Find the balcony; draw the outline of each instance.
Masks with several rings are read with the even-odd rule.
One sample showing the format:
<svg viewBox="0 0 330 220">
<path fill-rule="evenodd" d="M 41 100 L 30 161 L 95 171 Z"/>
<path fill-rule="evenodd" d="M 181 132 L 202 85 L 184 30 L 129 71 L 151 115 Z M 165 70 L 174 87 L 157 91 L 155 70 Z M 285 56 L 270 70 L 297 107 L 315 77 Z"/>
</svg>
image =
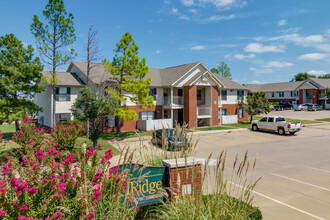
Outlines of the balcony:
<svg viewBox="0 0 330 220">
<path fill-rule="evenodd" d="M 181 108 L 184 106 L 184 97 L 182 96 L 173 96 L 173 101 L 172 106 L 170 106 L 171 102 L 171 97 L 165 97 L 164 100 L 164 106 L 172 107 Z"/>
<path fill-rule="evenodd" d="M 205 105 L 205 99 L 200 99 L 202 100 L 197 100 L 197 105 Z"/>
<path fill-rule="evenodd" d="M 211 116 L 211 108 L 209 107 L 198 107 L 197 110 L 197 118 L 210 118 Z"/>
<path fill-rule="evenodd" d="M 319 99 L 325 99 L 325 97 L 324 92 L 323 94 L 319 94 Z"/>
<path fill-rule="evenodd" d="M 57 94 L 55 98 L 56 101 L 71 101 L 71 95 L 69 94 Z"/>
</svg>

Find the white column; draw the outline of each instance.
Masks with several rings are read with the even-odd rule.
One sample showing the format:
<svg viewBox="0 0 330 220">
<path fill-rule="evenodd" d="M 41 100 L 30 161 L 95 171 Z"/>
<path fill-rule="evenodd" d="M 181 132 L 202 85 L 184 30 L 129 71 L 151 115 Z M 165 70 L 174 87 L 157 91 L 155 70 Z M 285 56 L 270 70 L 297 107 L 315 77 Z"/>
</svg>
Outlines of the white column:
<svg viewBox="0 0 330 220">
<path fill-rule="evenodd" d="M 171 117 L 173 125 L 174 128 L 174 123 L 173 119 L 174 121 L 173 112 L 173 87 L 171 87 L 171 100 L 170 104 L 171 112 Z"/>
</svg>

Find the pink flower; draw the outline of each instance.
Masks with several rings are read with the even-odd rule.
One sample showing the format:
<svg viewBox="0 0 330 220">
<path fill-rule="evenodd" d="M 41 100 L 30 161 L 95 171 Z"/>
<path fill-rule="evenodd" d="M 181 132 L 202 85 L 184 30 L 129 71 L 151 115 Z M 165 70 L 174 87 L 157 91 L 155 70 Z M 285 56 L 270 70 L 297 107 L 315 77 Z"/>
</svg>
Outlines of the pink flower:
<svg viewBox="0 0 330 220">
<path fill-rule="evenodd" d="M 19 220 L 30 220 L 30 217 L 23 216 L 19 216 L 18 219 Z"/>
<path fill-rule="evenodd" d="M 118 178 L 120 177 L 116 178 L 115 182 L 118 183 L 120 182 L 120 178 Z"/>
<path fill-rule="evenodd" d="M 23 190 L 27 190 L 28 186 L 28 183 L 26 182 L 21 182 L 23 183 L 19 183 L 15 189 L 15 193 L 16 191 L 17 193 L 23 191 Z"/>
<path fill-rule="evenodd" d="M 35 187 L 32 187 L 26 191 L 31 195 L 38 193 L 37 192 L 37 187 L 33 186 Z"/>
<path fill-rule="evenodd" d="M 6 211 L 2 209 L 0 209 L 0 216 L 4 216 L 6 213 Z"/>
<path fill-rule="evenodd" d="M 47 179 L 43 179 L 40 181 L 44 184 L 47 184 L 49 181 Z"/>
<path fill-rule="evenodd" d="M 20 208 L 20 213 L 24 212 L 25 211 L 29 211 L 29 206 L 27 204 L 23 203 L 21 209 Z"/>
<path fill-rule="evenodd" d="M 2 187 L 6 185 L 6 181 L 4 180 L 0 180 L 0 187 Z"/>
<path fill-rule="evenodd" d="M 19 180 L 17 178 L 14 177 L 11 179 L 11 183 L 10 183 L 12 187 L 16 187 L 19 183 Z"/>
<path fill-rule="evenodd" d="M 33 165 L 32 169 L 34 170 L 39 169 L 40 171 L 40 165 L 36 163 L 36 164 Z"/>
<path fill-rule="evenodd" d="M 67 157 L 64 162 L 65 165 L 68 165 L 76 161 L 76 159 L 74 157 L 73 153 L 70 153 Z"/>
<path fill-rule="evenodd" d="M 24 158 L 22 161 L 23 165 L 26 166 L 28 165 L 29 161 L 27 158 Z"/>
<path fill-rule="evenodd" d="M 0 195 L 1 193 L 3 197 L 6 193 L 7 191 L 7 189 L 5 188 L 0 188 Z"/>
<path fill-rule="evenodd" d="M 87 155 L 87 156 L 91 157 L 94 156 L 94 147 L 93 147 L 89 149 Z"/>
<path fill-rule="evenodd" d="M 52 213 L 55 218 L 59 218 L 63 216 L 62 215 L 61 211 L 57 210 L 55 214 L 53 213 Z"/>
<path fill-rule="evenodd" d="M 94 214 L 95 213 L 92 212 L 88 213 L 87 217 L 88 219 L 89 220 L 93 219 Z"/>
</svg>

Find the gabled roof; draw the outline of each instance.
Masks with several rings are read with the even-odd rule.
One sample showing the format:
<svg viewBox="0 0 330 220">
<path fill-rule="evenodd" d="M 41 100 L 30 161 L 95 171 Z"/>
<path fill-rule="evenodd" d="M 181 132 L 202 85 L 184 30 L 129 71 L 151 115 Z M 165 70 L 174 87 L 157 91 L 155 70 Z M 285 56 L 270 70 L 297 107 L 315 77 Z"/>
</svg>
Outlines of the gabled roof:
<svg viewBox="0 0 330 220">
<path fill-rule="evenodd" d="M 224 87 L 225 89 L 242 90 L 249 90 L 246 87 L 229 79 L 218 74 L 212 73 L 212 75 L 218 79 Z"/>
<path fill-rule="evenodd" d="M 293 91 L 297 90 L 298 87 L 304 83 L 304 81 L 300 81 L 296 82 L 285 82 L 279 83 L 261 84 L 242 84 L 245 86 L 252 92 L 256 92 L 260 91 L 265 92 L 278 92 Z"/>
<path fill-rule="evenodd" d="M 310 78 L 306 81 L 308 81 L 313 85 L 319 88 L 319 89 L 323 89 L 330 88 L 330 79 L 313 78 Z"/>
<path fill-rule="evenodd" d="M 57 72 L 56 75 L 58 79 L 57 85 L 60 86 L 83 86 L 84 84 L 77 76 L 69 72 Z M 50 78 L 52 75 L 51 71 L 43 71 L 41 72 L 42 76 L 44 76 Z"/>
</svg>

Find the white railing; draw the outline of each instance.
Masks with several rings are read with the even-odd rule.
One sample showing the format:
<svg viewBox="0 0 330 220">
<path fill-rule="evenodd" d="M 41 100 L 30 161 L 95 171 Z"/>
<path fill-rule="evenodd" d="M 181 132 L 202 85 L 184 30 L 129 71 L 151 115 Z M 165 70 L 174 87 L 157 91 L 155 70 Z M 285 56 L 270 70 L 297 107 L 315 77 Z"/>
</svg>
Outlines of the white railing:
<svg viewBox="0 0 330 220">
<path fill-rule="evenodd" d="M 205 103 L 205 99 L 201 99 L 203 100 L 197 100 L 197 105 L 204 105 Z"/>
<path fill-rule="evenodd" d="M 236 115 L 223 115 L 221 118 L 221 124 L 230 124 L 237 123 L 238 121 L 238 116 Z"/>
<path fill-rule="evenodd" d="M 137 129 L 147 131 L 156 130 L 166 128 L 173 128 L 173 124 L 172 119 L 158 119 L 154 120 L 138 120 L 137 123 Z"/>
<path fill-rule="evenodd" d="M 323 99 L 324 97 L 325 99 L 325 95 L 323 94 L 319 94 L 319 98 Z"/>
<path fill-rule="evenodd" d="M 176 105 L 184 105 L 184 97 L 182 96 L 173 96 L 173 104 Z M 171 97 L 166 97 L 168 98 L 164 98 L 164 105 L 170 105 L 171 101 Z"/>
<path fill-rule="evenodd" d="M 312 99 L 305 99 L 305 103 L 312 103 Z"/>
<path fill-rule="evenodd" d="M 197 110 L 197 115 L 200 116 L 207 116 L 211 115 L 211 108 L 209 107 L 198 107 Z"/>
</svg>

